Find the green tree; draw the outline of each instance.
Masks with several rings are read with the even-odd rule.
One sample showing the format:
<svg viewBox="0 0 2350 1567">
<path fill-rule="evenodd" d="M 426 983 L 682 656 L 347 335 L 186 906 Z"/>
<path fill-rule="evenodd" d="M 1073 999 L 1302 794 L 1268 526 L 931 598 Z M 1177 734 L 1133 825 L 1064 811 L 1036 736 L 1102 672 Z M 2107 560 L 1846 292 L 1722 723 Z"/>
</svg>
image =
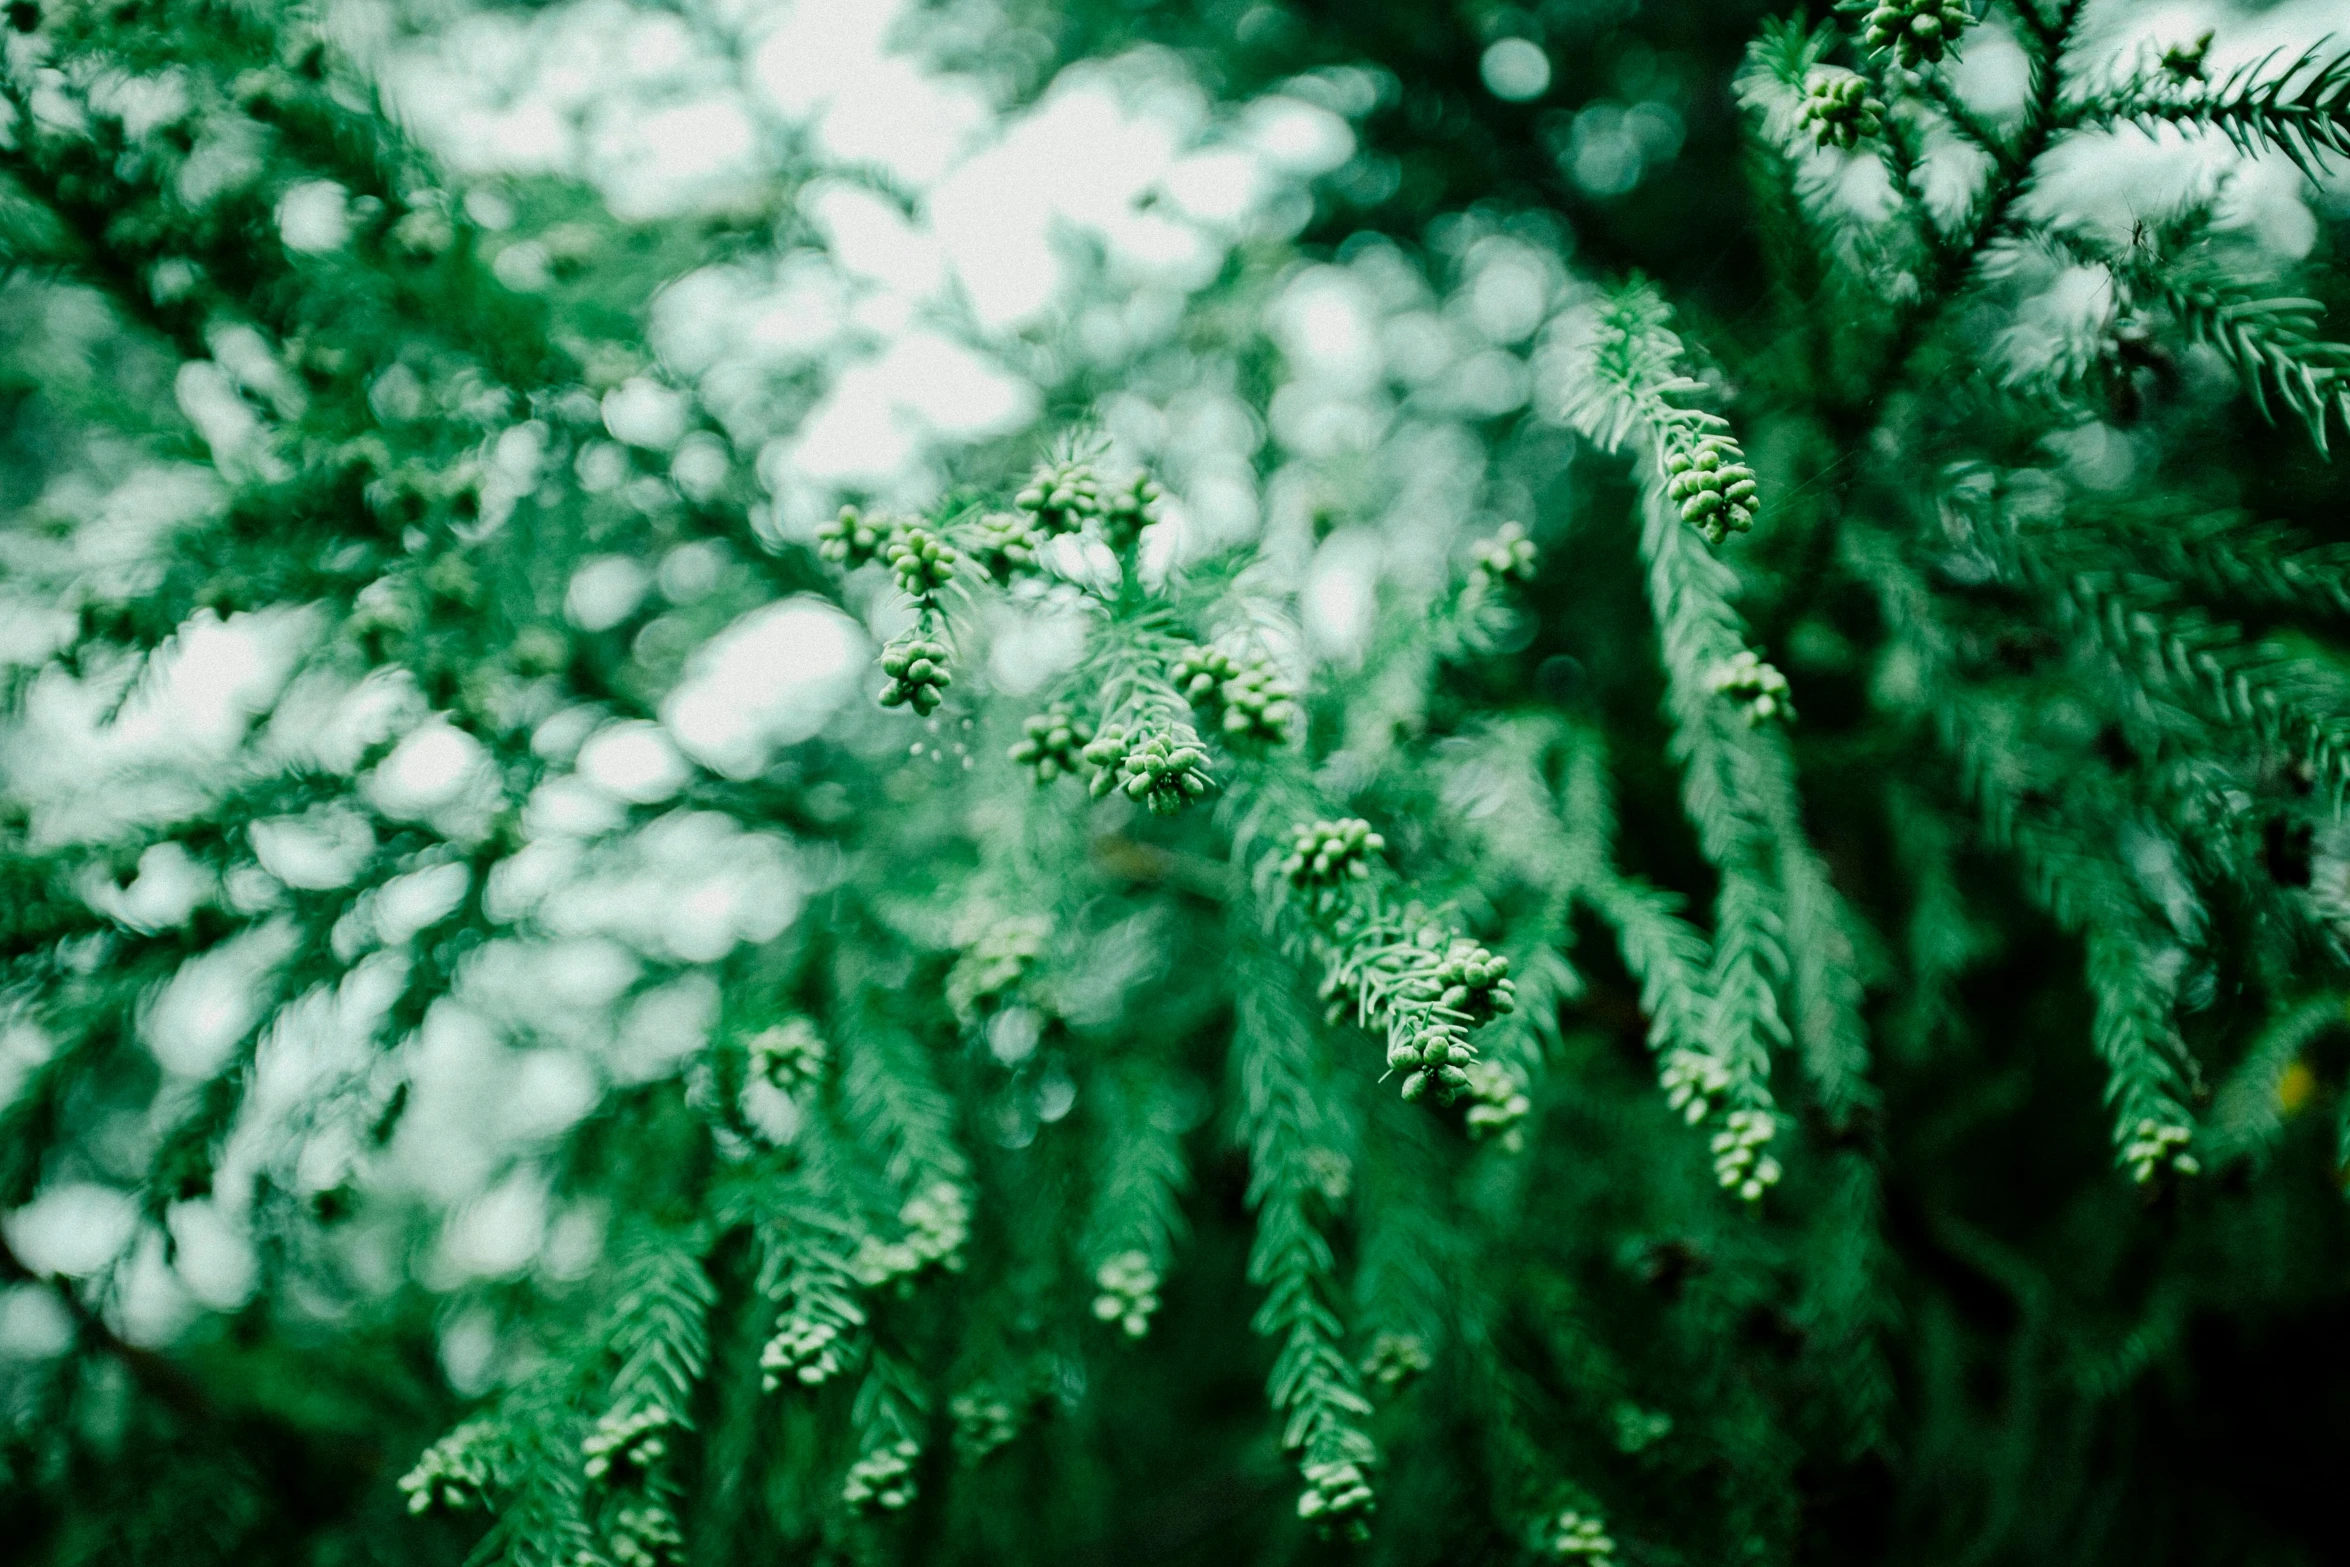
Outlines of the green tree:
<svg viewBox="0 0 2350 1567">
<path fill-rule="evenodd" d="M 211 0 L 17 4 L 6 11 L 0 478 L 0 1519 L 24 1561 L 616 1564 L 814 1560 L 2323 1561 L 2346 1263 L 2349 578 L 2330 443 L 2350 429 L 2350 349 L 2329 339 L 2350 129 L 2350 49 L 2263 43 L 2247 19 L 2172 39 L 2081 0 L 1896 0 L 1778 21 L 1736 7 L 935 9 L 902 17 L 872 76 L 962 141 L 875 141 L 856 85 L 807 86 L 839 13 L 303 10 Z M 431 79 L 465 49 L 553 62 L 584 125 L 623 78 L 657 81 L 647 145 L 740 152 L 640 178 L 598 137 L 468 152 L 466 102 Z M 2152 147 L 2197 178 L 2109 177 Z"/>
</svg>

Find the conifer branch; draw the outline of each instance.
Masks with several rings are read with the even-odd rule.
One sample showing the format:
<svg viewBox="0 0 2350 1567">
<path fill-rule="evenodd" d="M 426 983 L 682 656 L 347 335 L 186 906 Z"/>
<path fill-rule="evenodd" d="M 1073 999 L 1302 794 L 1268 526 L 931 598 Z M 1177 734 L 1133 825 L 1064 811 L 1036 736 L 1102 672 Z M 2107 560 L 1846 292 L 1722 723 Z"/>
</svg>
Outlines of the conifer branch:
<svg viewBox="0 0 2350 1567">
<path fill-rule="evenodd" d="M 918 1045 L 892 1024 L 874 1015 L 880 1004 L 877 996 L 852 991 L 851 1003 L 834 1014 L 843 1056 L 840 1081 L 842 1111 L 858 1140 L 875 1155 L 894 1187 L 911 1194 L 937 1184 L 959 1186 L 968 1179 L 969 1166 L 955 1135 L 956 1108 L 922 1058 Z"/>
<path fill-rule="evenodd" d="M 2302 615 L 2350 616 L 2350 545 L 2311 542 L 2287 524 L 2257 522 L 2233 512 L 2183 516 L 2075 508 L 2070 516 L 2108 535 L 2107 547 L 2129 559 L 2143 574 L 2248 608 Z"/>
<path fill-rule="evenodd" d="M 1427 1120 L 1379 1100 L 1371 1110 L 1378 1123 L 1364 1142 L 1359 1191 L 1360 1232 L 1353 1292 L 1359 1321 L 1369 1336 L 1359 1363 L 1369 1395 L 1383 1402 L 1403 1395 L 1452 1345 L 1458 1310 L 1455 1284 L 1470 1271 L 1473 1249 L 1447 1196 L 1445 1162 Z"/>
<path fill-rule="evenodd" d="M 1280 970 L 1260 959 L 1243 970 L 1252 981 L 1241 988 L 1233 1048 L 1242 1097 L 1242 1128 L 1250 1153 L 1249 1205 L 1255 1210 L 1257 1230 L 1249 1261 L 1249 1279 L 1266 1293 L 1252 1326 L 1278 1344 L 1268 1395 L 1283 1420 L 1283 1448 L 1296 1453 L 1307 1485 L 1299 1501 L 1299 1516 L 1348 1535 L 1362 1534 L 1374 1501 L 1368 1478 L 1378 1454 L 1364 1426 L 1371 1412 L 1354 1365 L 1342 1349 L 1345 1333 L 1333 1279 L 1334 1257 L 1312 1211 L 1323 1193 L 1310 1161 L 1326 1122 L 1310 1066 L 1311 1031 Z M 1256 937 L 1246 931 L 1235 933 L 1235 945 L 1253 948 Z"/>
<path fill-rule="evenodd" d="M 1800 1311 L 1816 1342 L 1812 1350 L 1826 1375 L 1840 1386 L 1847 1421 L 1846 1450 L 1855 1453 L 1882 1449 L 1895 1413 L 1896 1389 L 1886 1355 L 1886 1336 L 1899 1325 L 1902 1310 L 1887 1288 L 1894 1264 L 1885 1240 L 1883 1189 L 1876 1164 L 1863 1153 L 1847 1150 L 1834 1154 L 1829 1174 L 1834 1186 L 1807 1239 L 1823 1253 Z"/>
<path fill-rule="evenodd" d="M 2328 452 L 2331 427 L 2337 418 L 2350 427 L 2350 346 L 2320 338 L 2314 326 L 2322 307 L 2309 299 L 2263 296 L 2251 288 L 2220 277 L 2183 277 L 2166 268 L 2144 278 L 2192 338 L 2217 350 L 2238 375 L 2264 419 L 2273 419 L 2269 399 L 2272 392 L 2284 409 L 2301 420 L 2321 453 Z"/>
<path fill-rule="evenodd" d="M 478 1438 L 492 1445 L 497 1490 L 494 1523 L 467 1560 L 468 1567 L 576 1567 L 583 1562 L 601 1562 L 602 1551 L 588 1520 L 587 1484 L 581 1465 L 577 1423 L 541 1389 L 531 1387 L 501 1402 L 494 1429 Z"/>
<path fill-rule="evenodd" d="M 1761 695 L 1743 711 L 1723 695 L 1745 689 L 1769 693 L 1732 602 L 1736 577 L 1722 561 L 1687 546 L 1668 486 L 1643 483 L 1641 548 L 1665 664 L 1675 755 L 1684 765 L 1684 803 L 1706 856 L 1721 872 L 1711 980 L 1713 1066 L 1748 1138 L 1769 1126 L 1769 1051 L 1791 1038 L 1778 995 L 1789 974 L 1787 917 L 1797 917 L 1805 967 L 1800 979 L 1805 1055 L 1832 1115 L 1841 1116 L 1868 1096 L 1860 1073 L 1866 1057 L 1848 919 L 1802 833 L 1791 764 L 1782 739 L 1758 721 L 1779 698 Z M 1569 368 L 1565 410 L 1570 421 L 1607 445 L 1663 450 L 1691 428 L 1677 399 L 1695 385 L 1677 372 L 1682 350 L 1660 301 L 1636 284 L 1603 306 Z M 1756 1196 L 1769 1179 L 1747 1180 L 1745 1167 L 1776 1176 L 1775 1159 L 1727 1148 L 1740 1190 Z"/>
<path fill-rule="evenodd" d="M 2328 453 L 2332 425 L 2337 419 L 2350 427 L 2350 346 L 2320 337 L 2316 324 L 2324 309 L 2315 299 L 2275 294 L 2266 282 L 2248 279 L 2223 265 L 2227 258 L 2208 244 L 2194 245 L 2201 223 L 2188 221 L 2160 242 L 2117 253 L 2078 229 L 2058 228 L 2046 232 L 2049 243 L 2080 261 L 2105 266 L 2134 297 L 2160 303 L 2190 340 L 2212 347 L 2233 370 L 2264 420 L 2275 422 L 2271 396 L 2304 425 L 2321 454 Z"/>
<path fill-rule="evenodd" d="M 2013 180 L 2021 177 L 2025 171 L 2007 140 L 1967 104 L 1944 73 L 1934 72 L 1921 74 L 1917 79 L 1920 88 L 1963 140 L 1989 157 L 2002 177 Z"/>
<path fill-rule="evenodd" d="M 2029 79 L 2022 127 L 1995 165 L 1989 182 L 1976 192 L 1954 235 L 1932 223 L 1920 199 L 1908 187 L 1917 158 L 1902 152 L 1895 171 L 1902 176 L 1904 205 L 1920 228 L 1928 256 L 1914 294 L 1894 300 L 1895 322 L 1877 370 L 1859 397 L 1848 405 L 1848 417 L 1873 423 L 1881 397 L 1908 374 L 1913 359 L 1978 268 L 1994 242 L 2017 226 L 2017 203 L 2030 188 L 2039 162 L 2060 131 L 2065 54 L 2070 50 L 2084 0 L 2053 0 L 2053 10 L 2045 11 L 2033 0 L 2021 0 L 2017 9 L 2032 36 L 2025 49 Z"/>
<path fill-rule="evenodd" d="M 1840 1116 L 1866 1097 L 1858 983 L 1841 906 L 1803 835 L 1785 743 L 1723 699 L 1725 673 L 1753 660 L 1728 597 L 1735 582 L 1725 566 L 1684 546 L 1669 507 L 1653 493 L 1646 502 L 1642 544 L 1650 566 L 1650 596 L 1663 644 L 1676 750 L 1685 760 L 1684 801 L 1708 857 L 1720 870 L 1713 977 L 1715 1047 L 1739 1109 L 1760 1113 L 1766 1105 L 1769 1052 L 1794 1038 L 1779 1005 L 1779 992 L 1790 976 L 1790 942 L 1805 952 L 1799 1002 L 1806 1061 L 1832 1115 Z"/>
<path fill-rule="evenodd" d="M 799 1177 L 807 1192 L 762 1215 L 758 1228 L 761 1243 L 759 1293 L 778 1309 L 759 1358 L 764 1389 L 789 1392 L 818 1387 L 857 1364 L 864 1348 L 859 1333 L 868 1320 L 853 1267 L 868 1238 L 860 1226 L 820 1202 L 838 1193 L 813 1170 Z"/>
<path fill-rule="evenodd" d="M 2329 36 L 2298 49 L 2279 48 L 2242 64 L 2218 81 L 2207 80 L 2198 68 L 2148 70 L 2069 109 L 2062 119 L 2067 128 L 2135 125 L 2150 132 L 2163 123 L 2217 132 L 2248 156 L 2278 150 L 2314 181 L 2325 179 L 2328 158 L 2350 158 L 2350 49 Z"/>
<path fill-rule="evenodd" d="M 1496 864 L 1538 881 L 1549 895 L 1586 905 L 1614 933 L 1624 965 L 1640 987 L 1640 1009 L 1648 1021 L 1647 1044 L 1656 1055 L 1675 1109 L 1701 1120 L 1711 1105 L 1701 1086 L 1721 1076 L 1712 1063 L 1712 949 L 1704 935 L 1680 916 L 1681 898 L 1621 873 L 1612 861 L 1617 822 L 1604 745 L 1597 734 L 1531 719 L 1496 731 L 1453 782 L 1454 804 L 1480 824 Z M 1541 771 L 1555 750 L 1561 774 L 1555 798 Z"/>
<path fill-rule="evenodd" d="M 916 1499 L 918 1479 L 915 1469 L 922 1455 L 932 1400 L 914 1368 L 896 1354 L 877 1347 L 857 1388 L 850 1423 L 859 1456 L 849 1467 L 842 1489 L 842 1500 L 855 1510 L 886 1515 L 902 1512 Z"/>
<path fill-rule="evenodd" d="M 685 1421 L 709 1358 L 707 1320 L 717 1294 L 702 1264 L 699 1247 L 691 1235 L 653 1236 L 622 1269 L 609 1348 L 619 1363 L 611 1381 L 612 1408 L 629 1413 L 656 1408 L 675 1421 Z"/>
<path fill-rule="evenodd" d="M 1096 1318 L 1116 1324 L 1129 1338 L 1142 1338 L 1159 1303 L 1159 1293 L 1184 1227 L 1180 1204 L 1190 1178 L 1181 1143 L 1179 1109 L 1160 1075 L 1138 1062 L 1104 1072 L 1099 1080 L 1105 1128 L 1094 1199 L 1081 1254 L 1089 1277 L 1098 1289 L 1091 1305 Z"/>
<path fill-rule="evenodd" d="M 1847 545 L 1909 651 L 1941 694 L 1930 702 L 1930 718 L 1993 842 L 2017 855 L 2034 897 L 2061 926 L 2083 938 L 2094 1017 L 2091 1042 L 2108 1069 L 2107 1090 L 2119 1160 L 2142 1183 L 2162 1169 L 2192 1175 L 2200 1163 L 2188 1149 L 2194 1122 L 2186 1106 L 2185 1050 L 2172 1019 L 2179 965 L 2161 957 L 2166 945 L 2142 897 L 2122 874 L 2110 838 L 2026 795 L 2019 761 L 2004 744 L 2000 726 L 1959 679 L 1927 590 L 1889 542 L 1852 535 Z"/>
<path fill-rule="evenodd" d="M 1924 1057 L 1955 1024 L 1952 988 L 1978 954 L 1983 940 L 1959 887 L 1958 826 L 1922 793 L 1905 789 L 1893 797 L 1889 814 L 1896 832 L 1895 852 L 1912 893 L 1902 939 L 1910 986 L 1897 1022 L 1885 1032 L 1896 1050 L 1913 1058 Z"/>
<path fill-rule="evenodd" d="M 2174 596 L 2156 582 L 2083 572 L 2069 578 L 2060 605 L 2072 625 L 2106 652 L 2120 674 L 2148 690 L 2177 699 L 2218 725 L 2241 727 L 2253 738 L 2283 741 L 2299 751 L 2338 809 L 2350 795 L 2350 721 L 2337 716 L 2350 698 L 2350 683 L 2322 662 L 2293 654 L 2280 644 L 2248 644 L 2236 628 L 2215 622 L 2198 607 L 2177 605 Z"/>
</svg>

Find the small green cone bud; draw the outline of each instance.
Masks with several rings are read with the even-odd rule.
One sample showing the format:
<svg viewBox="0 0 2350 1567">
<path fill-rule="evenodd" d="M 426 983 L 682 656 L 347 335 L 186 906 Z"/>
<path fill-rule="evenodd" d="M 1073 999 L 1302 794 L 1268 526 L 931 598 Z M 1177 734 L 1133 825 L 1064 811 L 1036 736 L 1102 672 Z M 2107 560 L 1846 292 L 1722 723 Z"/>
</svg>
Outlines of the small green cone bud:
<svg viewBox="0 0 2350 1567">
<path fill-rule="evenodd" d="M 1472 584 L 1487 589 L 1508 582 L 1531 582 L 1536 574 L 1538 555 L 1536 548 L 1520 524 L 1513 522 L 1504 525 L 1494 537 L 1472 543 L 1470 571 Z"/>
<path fill-rule="evenodd" d="M 1434 1364 L 1427 1345 L 1415 1335 L 1382 1332 L 1376 1336 L 1369 1352 L 1362 1360 L 1361 1367 L 1366 1377 L 1381 1388 L 1392 1390 L 1429 1369 Z"/>
<path fill-rule="evenodd" d="M 944 689 L 953 682 L 947 663 L 948 651 L 943 644 L 914 632 L 884 648 L 881 667 L 890 680 L 877 695 L 881 706 L 892 708 L 909 705 L 916 713 L 927 716 L 942 702 Z"/>
<path fill-rule="evenodd" d="M 497 1480 L 494 1456 L 499 1442 L 494 1426 L 478 1419 L 461 1424 L 427 1449 L 413 1468 L 397 1482 L 411 1513 L 422 1514 L 437 1508 L 447 1511 L 462 1511 L 484 1505 Z"/>
<path fill-rule="evenodd" d="M 1160 1276 L 1146 1253 L 1134 1249 L 1109 1258 L 1095 1272 L 1099 1292 L 1092 1306 L 1096 1317 L 1105 1322 L 1116 1322 L 1128 1338 L 1140 1338 L 1147 1333 L 1149 1320 L 1160 1304 Z"/>
<path fill-rule="evenodd" d="M 954 579 L 959 556 L 954 546 L 926 528 L 911 526 L 901 530 L 889 541 L 885 552 L 902 591 L 916 598 L 928 596 Z"/>
<path fill-rule="evenodd" d="M 1809 132 L 1817 146 L 1850 149 L 1881 132 L 1885 103 L 1869 95 L 1867 80 L 1853 72 L 1823 67 L 1810 72 L 1797 116 L 1798 127 Z"/>
<path fill-rule="evenodd" d="M 1028 484 L 1015 497 L 1014 505 L 1032 518 L 1035 531 L 1044 537 L 1077 532 L 1088 519 L 1102 515 L 1101 485 L 1089 464 L 1072 459 L 1041 465 Z"/>
<path fill-rule="evenodd" d="M 911 1440 L 900 1440 L 870 1449 L 851 1466 L 843 1488 L 843 1500 L 855 1509 L 897 1512 L 912 1502 L 915 1494 L 913 1467 L 921 1449 Z"/>
<path fill-rule="evenodd" d="M 1009 748 L 1010 759 L 1030 770 L 1039 786 L 1048 785 L 1061 776 L 1077 776 L 1084 749 L 1095 739 L 1091 727 L 1068 708 L 1058 703 L 1046 712 L 1024 720 L 1022 739 Z"/>
<path fill-rule="evenodd" d="M 1146 473 L 1138 473 L 1131 481 L 1112 490 L 1101 499 L 1099 515 L 1102 536 L 1112 549 L 1122 553 L 1134 548 L 1143 529 L 1158 521 L 1162 487 Z"/>
<path fill-rule="evenodd" d="M 1569 1509 L 1561 1512 L 1548 1528 L 1543 1544 L 1548 1554 L 1557 1561 L 1582 1563 L 1589 1567 L 1598 1567 L 1613 1560 L 1615 1542 L 1607 1534 L 1602 1520 Z"/>
<path fill-rule="evenodd" d="M 1277 745 L 1286 741 L 1296 711 L 1295 694 L 1270 659 L 1260 656 L 1241 661 L 1221 649 L 1203 646 L 1190 649 L 1170 668 L 1170 680 L 1198 715 L 1215 727 L 1228 741 Z"/>
<path fill-rule="evenodd" d="M 836 518 L 817 527 L 818 551 L 821 558 L 850 570 L 879 557 L 894 527 L 885 519 L 867 517 L 854 506 L 844 505 Z"/>
<path fill-rule="evenodd" d="M 1683 519 L 1698 527 L 1709 542 L 1719 544 L 1729 533 L 1750 530 L 1756 513 L 1757 479 L 1736 442 L 1723 435 L 1706 435 L 1687 451 L 1675 452 L 1665 461 L 1667 496 L 1679 506 Z"/>
<path fill-rule="evenodd" d="M 1080 753 L 1097 770 L 1089 786 L 1096 799 L 1117 788 L 1156 814 L 1171 814 L 1208 795 L 1214 782 L 1204 770 L 1207 755 L 1188 726 L 1174 724 L 1161 728 L 1138 728 L 1130 733 L 1124 726 L 1109 726 Z"/>
<path fill-rule="evenodd" d="M 1018 576 L 1034 567 L 1037 549 L 1043 541 L 1026 515 L 1006 513 L 987 516 L 978 522 L 969 534 L 969 553 L 981 570 L 997 583 L 1008 585 Z"/>
<path fill-rule="evenodd" d="M 1879 0 L 1865 20 L 1862 33 L 1869 47 L 1892 52 L 1898 64 L 1909 70 L 1942 61 L 1966 26 L 1973 20 L 1965 0 Z"/>
<path fill-rule="evenodd" d="M 644 1475 L 667 1453 L 666 1433 L 676 1422 L 666 1409 L 654 1406 L 623 1415 L 617 1410 L 605 1412 L 583 1443 L 584 1471 L 588 1480 L 601 1480 L 611 1476 Z"/>
<path fill-rule="evenodd" d="M 1708 675 L 1711 689 L 1732 698 L 1744 707 L 1747 724 L 1757 726 L 1774 719 L 1792 722 L 1795 716 L 1786 679 L 1775 667 L 1763 661 L 1751 649 L 1743 649 Z"/>
<path fill-rule="evenodd" d="M 1316 908 L 1325 910 L 1334 904 L 1342 888 L 1368 877 L 1372 858 L 1385 848 L 1385 840 L 1360 818 L 1349 818 L 1336 821 L 1320 820 L 1291 828 L 1291 851 L 1281 868 L 1291 886 L 1307 896 Z"/>
<path fill-rule="evenodd" d="M 827 1042 L 807 1018 L 793 1017 L 752 1037 L 746 1044 L 752 1073 L 794 1096 L 816 1087 L 824 1073 L 830 1052 Z"/>
</svg>

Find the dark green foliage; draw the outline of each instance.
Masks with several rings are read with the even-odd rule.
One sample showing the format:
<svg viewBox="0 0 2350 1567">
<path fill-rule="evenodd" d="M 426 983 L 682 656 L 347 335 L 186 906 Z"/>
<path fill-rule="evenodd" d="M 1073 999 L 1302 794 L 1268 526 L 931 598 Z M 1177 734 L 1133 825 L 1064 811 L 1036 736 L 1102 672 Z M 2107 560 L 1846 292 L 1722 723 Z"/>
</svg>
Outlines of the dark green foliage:
<svg viewBox="0 0 2350 1567">
<path fill-rule="evenodd" d="M 2217 35 L 2129 52 L 2074 0 L 1897 0 L 1764 24 L 1734 7 L 1075 7 L 1000 28 L 1014 57 L 1155 36 L 1231 95 L 1370 96 L 1309 215 L 1235 243 L 1173 331 L 1199 382 L 1033 332 L 1062 424 L 958 452 L 944 499 L 800 523 L 719 396 L 639 344 L 653 288 L 693 263 L 814 242 L 772 191 L 723 216 L 624 224 L 551 179 L 522 202 L 546 286 L 514 287 L 497 226 L 392 123 L 310 13 L 209 0 L 12 5 L 0 169 L 0 591 L 28 629 L 0 650 L 0 1555 L 50 1564 L 970 1562 L 2321 1563 L 2338 1552 L 2328 1490 L 2345 1435 L 2350 885 L 2350 546 L 2328 442 L 2350 423 L 2339 201 L 2294 252 L 2200 184 L 2122 232 L 2064 170 L 2092 139 L 2183 127 L 2338 183 L 2350 144 L 2350 57 L 2332 42 L 2216 68 Z M 1304 277 L 1399 300 L 1365 354 L 1479 318 L 1480 256 L 1526 256 L 1535 315 L 1477 339 L 1477 361 L 1534 389 L 1445 415 L 1445 386 L 1381 368 L 1373 436 L 1322 450 L 1268 337 Z M 63 789 L 41 772 L 62 691 L 134 736 L 184 660 L 232 633 L 283 652 L 216 752 L 133 757 Z M 749 754 L 679 751 L 677 694 L 765 614 L 805 614 L 749 683 L 791 684 L 832 627 L 858 696 Z M 1207 389 L 1227 401 L 1270 501 L 1239 543 L 1194 532 L 1199 498 L 1083 426 Z M 1612 192 L 1577 159 L 1613 122 L 1482 95 L 1487 45 L 1548 40 L 1558 101 L 1599 94 L 1599 60 L 1688 115 L 1674 171 Z M 108 486 L 168 462 L 202 497 L 127 544 Z M 251 1275 L 159 1321 L 154 1280 L 200 1280 L 209 1224 L 241 1235 Z M 1473 445 L 1474 503 L 1394 499 L 1449 441 Z M 334 245 L 289 244 L 283 202 L 331 181 L 348 229 Z M 2014 100 L 1987 102 L 1955 64 L 2020 54 Z M 669 445 L 625 438 L 627 395 L 677 410 Z M 129 1238 L 86 1268 L 42 1213 Z M 1044 624 L 1072 651 L 1026 679 L 1018 634 Z M 742 879 L 683 900 L 656 884 L 682 864 Z M 396 788 L 425 758 L 454 781 L 412 809 Z M 540 1225 L 518 1261 L 492 1244 L 514 1212 Z M 199 196 L 225 145 L 248 172 Z"/>
</svg>

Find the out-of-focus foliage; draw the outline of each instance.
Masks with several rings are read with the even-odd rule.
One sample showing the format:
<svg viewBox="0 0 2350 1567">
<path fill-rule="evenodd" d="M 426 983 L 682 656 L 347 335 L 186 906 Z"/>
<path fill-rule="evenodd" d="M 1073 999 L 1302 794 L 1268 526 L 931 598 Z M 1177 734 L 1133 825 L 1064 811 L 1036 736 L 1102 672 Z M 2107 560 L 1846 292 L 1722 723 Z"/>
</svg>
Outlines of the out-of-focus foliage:
<svg viewBox="0 0 2350 1567">
<path fill-rule="evenodd" d="M 2330 1463 L 2345 1437 L 2344 946 L 2350 939 L 2350 567 L 2335 452 L 2349 434 L 2350 49 L 2323 6 L 1887 0 L 1774 19 L 1743 3 L 697 5 L 18 0 L 0 22 L 0 1544 L 24 1562 L 1394 1561 L 2319 1563 L 2334 1556 Z"/>
</svg>

